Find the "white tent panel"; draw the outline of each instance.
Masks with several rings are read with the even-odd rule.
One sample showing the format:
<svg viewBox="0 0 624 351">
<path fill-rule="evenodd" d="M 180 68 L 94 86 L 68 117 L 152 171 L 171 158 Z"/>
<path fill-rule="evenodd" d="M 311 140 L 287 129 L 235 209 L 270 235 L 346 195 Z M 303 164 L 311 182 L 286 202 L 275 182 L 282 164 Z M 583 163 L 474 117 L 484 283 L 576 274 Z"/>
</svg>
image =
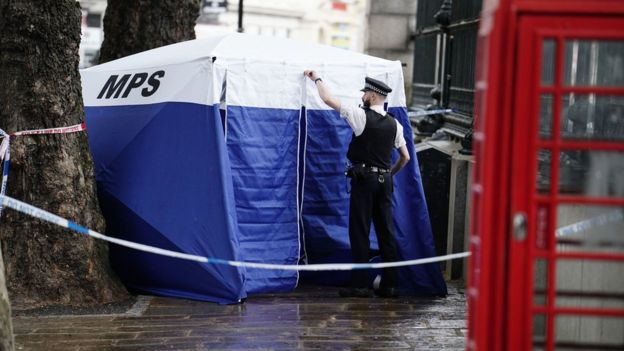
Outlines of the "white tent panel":
<svg viewBox="0 0 624 351">
<path fill-rule="evenodd" d="M 216 71 L 227 71 L 227 96 L 226 100 L 228 105 L 252 107 L 294 109 L 299 109 L 302 105 L 302 90 L 304 79 L 303 70 L 293 65 L 263 61 L 246 61 L 233 64 L 222 64 L 221 59 L 216 59 L 215 64 Z"/>
<path fill-rule="evenodd" d="M 127 69 L 118 69 L 102 71 L 82 70 L 81 74 L 83 90 L 83 97 L 85 106 L 117 106 L 136 105 L 169 102 L 186 102 L 210 105 L 218 102 L 221 85 L 216 86 L 211 82 L 212 72 L 212 61 L 208 58 L 203 60 L 188 63 L 145 68 L 136 67 Z"/>
<path fill-rule="evenodd" d="M 368 76 L 384 82 L 394 90 L 389 95 L 387 101 L 389 106 L 394 107 L 402 107 L 406 106 L 401 64 L 397 61 L 388 61 L 386 66 L 354 65 L 332 65 L 312 66 L 311 69 L 315 69 L 324 82 L 330 90 L 333 96 L 340 100 L 341 104 L 352 105 L 357 105 L 362 104 L 361 98 L 363 94 L 360 90 L 364 87 L 364 79 Z M 307 108 L 312 109 L 324 110 L 331 109 L 321 99 L 313 82 L 308 79 L 307 86 Z"/>
<path fill-rule="evenodd" d="M 86 106 L 101 106 L 145 104 L 169 101 L 211 104 L 219 101 L 224 77 L 237 87 L 228 89 L 227 104 L 256 107 L 297 109 L 307 100 L 310 109 L 330 109 L 320 99 L 311 82 L 303 76 L 304 69 L 316 69 L 333 93 L 344 104 L 360 104 L 365 77 L 370 76 L 385 82 L 393 89 L 388 99 L 389 106 L 405 106 L 405 96 L 400 62 L 386 60 L 333 47 L 299 42 L 287 39 L 235 33 L 198 40 L 192 40 L 146 51 L 81 71 L 82 75 L 90 79 L 83 79 Z M 164 76 L 160 78 L 158 91 L 152 95 L 144 96 L 143 89 L 150 89 L 146 81 L 143 86 L 130 90 L 125 98 L 98 98 L 111 76 L 146 72 L 150 74 L 159 70 L 165 70 Z"/>
</svg>

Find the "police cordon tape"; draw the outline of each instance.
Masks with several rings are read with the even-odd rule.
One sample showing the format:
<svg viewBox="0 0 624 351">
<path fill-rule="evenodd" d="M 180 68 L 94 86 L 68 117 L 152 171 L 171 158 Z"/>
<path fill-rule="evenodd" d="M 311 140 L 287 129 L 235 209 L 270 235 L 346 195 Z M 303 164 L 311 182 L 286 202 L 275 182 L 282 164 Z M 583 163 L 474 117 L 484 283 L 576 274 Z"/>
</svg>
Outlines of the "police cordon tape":
<svg viewBox="0 0 624 351">
<path fill-rule="evenodd" d="M 3 139 L 0 145 L 0 163 L 2 163 L 2 177 L 0 189 L 0 197 L 6 194 L 7 185 L 8 179 L 8 174 L 10 162 L 10 138 L 8 134 L 1 129 L 0 130 L 0 135 Z M 0 204 L 0 214 L 1 216 L 4 207 Z"/>
<path fill-rule="evenodd" d="M 4 138 L 0 146 L 0 162 L 4 159 L 2 186 L 0 193 L 0 216 L 5 206 L 34 217 L 72 230 L 82 234 L 130 248 L 142 251 L 170 257 L 205 263 L 219 264 L 237 267 L 280 270 L 314 271 L 333 270 L 374 269 L 396 267 L 431 263 L 467 257 L 470 253 L 466 252 L 434 257 L 395 262 L 351 264 L 327 264 L 293 265 L 269 264 L 263 263 L 234 261 L 188 254 L 147 245 L 107 236 L 51 213 L 5 195 L 8 174 L 10 155 L 10 137 L 28 135 L 61 134 L 78 132 L 86 130 L 86 124 L 83 123 L 67 127 L 27 130 L 8 134 L 0 129 L 0 138 Z M 446 110 L 435 110 L 412 114 L 412 116 L 418 116 L 450 112 L 454 110 L 448 109 Z"/>
<path fill-rule="evenodd" d="M 437 110 L 427 110 L 419 112 L 409 112 L 408 115 L 410 117 L 417 117 L 421 116 L 437 114 L 450 113 L 456 111 L 452 109 L 439 109 Z"/>
<path fill-rule="evenodd" d="M 74 133 L 86 130 L 86 123 L 82 121 L 82 123 L 67 127 L 28 130 L 20 131 L 8 134 L 4 130 L 0 129 L 0 138 L 2 138 L 2 142 L 0 144 L 0 161 L 3 165 L 2 170 L 2 179 L 0 191 L 0 195 L 5 195 L 7 187 L 9 166 L 10 166 L 10 139 L 15 136 L 34 135 L 41 135 Z M 2 213 L 4 207 L 0 204 L 0 216 Z"/>
<path fill-rule="evenodd" d="M 41 129 L 28 130 L 15 132 L 8 135 L 12 136 L 34 135 L 51 134 L 62 134 L 78 132 L 86 130 L 86 124 L 84 121 L 83 123 L 74 125 L 73 126 L 53 128 Z"/>
<path fill-rule="evenodd" d="M 160 248 L 104 235 L 61 217 L 41 209 L 15 199 L 4 195 L 0 195 L 0 201 L 2 205 L 28 215 L 72 230 L 82 234 L 130 248 L 159 255 L 204 263 L 225 265 L 237 267 L 278 270 L 315 271 L 344 270 L 367 269 L 375 269 L 408 266 L 444 261 L 462 258 L 470 256 L 470 252 L 464 252 L 441 256 L 410 260 L 393 262 L 374 263 L 330 264 L 292 265 L 262 263 L 241 261 L 234 261 L 216 258 L 212 258 L 184 253 Z"/>
<path fill-rule="evenodd" d="M 280 270 L 316 271 L 331 270 L 378 269 L 431 263 L 467 257 L 470 253 L 466 252 L 434 257 L 395 262 L 373 263 L 292 265 L 270 264 L 263 263 L 234 261 L 188 254 L 147 245 L 107 236 L 41 209 L 12 198 L 5 195 L 8 175 L 10 156 L 10 137 L 29 135 L 61 134 L 78 132 L 86 130 L 86 124 L 83 123 L 67 127 L 27 130 L 8 134 L 0 129 L 0 137 L 4 139 L 0 145 L 0 161 L 4 161 L 2 184 L 0 192 L 0 215 L 5 206 L 34 217 L 72 230 L 82 234 L 130 248 L 142 251 L 170 257 L 205 263 L 219 264 L 237 267 Z M 452 109 L 419 112 L 411 116 L 418 116 L 451 112 Z"/>
<path fill-rule="evenodd" d="M 574 234 L 580 232 L 586 231 L 596 227 L 603 226 L 610 223 L 617 222 L 622 222 L 624 219 L 624 215 L 620 209 L 614 210 L 589 219 L 578 222 L 562 227 L 558 228 L 555 233 L 556 237 L 560 237 Z"/>
</svg>

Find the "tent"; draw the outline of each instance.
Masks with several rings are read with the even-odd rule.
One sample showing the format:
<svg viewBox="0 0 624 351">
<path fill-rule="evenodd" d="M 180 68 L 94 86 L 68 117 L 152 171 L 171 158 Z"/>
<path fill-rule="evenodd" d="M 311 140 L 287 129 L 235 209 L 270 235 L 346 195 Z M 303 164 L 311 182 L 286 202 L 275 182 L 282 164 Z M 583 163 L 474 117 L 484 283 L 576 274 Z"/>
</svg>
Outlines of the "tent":
<svg viewBox="0 0 624 351">
<path fill-rule="evenodd" d="M 107 224 L 107 234 L 125 239 L 197 255 L 232 260 L 287 264 L 350 262 L 348 235 L 348 184 L 344 175 L 347 147 L 352 135 L 348 125 L 321 101 L 312 82 L 303 76 L 304 69 L 316 69 L 342 103 L 359 104 L 364 77 L 371 76 L 385 81 L 395 91 L 389 96 L 388 108 L 403 125 L 412 160 L 395 178 L 394 211 L 397 238 L 402 260 L 434 256 L 435 251 L 406 109 L 401 63 L 330 47 L 244 34 L 230 34 L 207 39 L 189 41 L 155 49 L 82 70 L 81 74 L 90 147 L 93 154 L 100 202 Z M 111 265 L 129 289 L 137 292 L 229 303 L 240 301 L 249 293 L 291 291 L 303 278 L 322 283 L 345 284 L 350 275 L 325 272 L 302 277 L 295 271 L 249 269 L 185 261 L 141 252 L 111 245 Z M 404 291 L 419 294 L 445 295 L 446 287 L 438 264 L 402 268 L 400 274 Z M 378 248 L 373 235 L 373 249 Z"/>
</svg>

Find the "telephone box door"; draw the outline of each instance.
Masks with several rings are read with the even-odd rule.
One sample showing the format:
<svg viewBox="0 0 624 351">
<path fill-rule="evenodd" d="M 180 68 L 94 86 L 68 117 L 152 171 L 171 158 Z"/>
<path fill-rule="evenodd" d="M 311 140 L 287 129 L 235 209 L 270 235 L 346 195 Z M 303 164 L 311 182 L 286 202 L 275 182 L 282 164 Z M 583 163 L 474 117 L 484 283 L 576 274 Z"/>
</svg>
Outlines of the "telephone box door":
<svg viewBox="0 0 624 351">
<path fill-rule="evenodd" d="M 505 328 L 506 350 L 603 350 L 624 349 L 624 19 L 620 17 L 582 17 L 521 16 L 518 23 L 518 57 L 528 58 L 515 63 L 512 134 L 509 233 Z"/>
</svg>

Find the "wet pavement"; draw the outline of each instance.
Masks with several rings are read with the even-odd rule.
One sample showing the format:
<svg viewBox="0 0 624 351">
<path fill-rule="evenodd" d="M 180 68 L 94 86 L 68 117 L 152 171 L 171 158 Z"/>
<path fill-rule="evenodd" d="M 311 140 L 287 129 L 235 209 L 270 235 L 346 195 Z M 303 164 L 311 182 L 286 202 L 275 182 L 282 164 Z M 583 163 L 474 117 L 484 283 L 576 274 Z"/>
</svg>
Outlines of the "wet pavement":
<svg viewBox="0 0 624 351">
<path fill-rule="evenodd" d="M 335 287 L 304 286 L 291 293 L 250 296 L 243 305 L 224 305 L 180 299 L 141 296 L 133 307 L 126 312 L 118 314 L 36 316 L 15 316 L 13 321 L 17 350 L 274 350 L 464 350 L 466 325 L 466 306 L 463 285 L 453 282 L 449 284 L 449 296 L 445 298 L 402 297 L 397 299 L 365 298 L 339 298 Z"/>
</svg>

